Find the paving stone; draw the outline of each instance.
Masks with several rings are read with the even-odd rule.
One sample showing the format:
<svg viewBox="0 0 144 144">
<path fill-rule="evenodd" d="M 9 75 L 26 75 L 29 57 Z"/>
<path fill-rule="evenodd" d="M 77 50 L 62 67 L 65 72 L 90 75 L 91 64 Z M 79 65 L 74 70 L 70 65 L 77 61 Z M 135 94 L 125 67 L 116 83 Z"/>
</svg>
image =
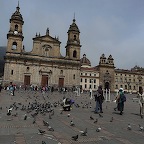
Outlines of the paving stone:
<svg viewBox="0 0 144 144">
<path fill-rule="evenodd" d="M 65 93 L 54 92 L 52 93 L 50 92 L 43 94 L 39 92 L 21 90 L 15 92 L 15 96 L 10 96 L 8 91 L 3 90 L 0 94 L 0 106 L 2 106 L 2 110 L 0 110 L 0 144 L 35 144 L 40 144 L 44 141 L 51 144 L 73 144 L 77 143 L 82 144 L 95 144 L 93 143 L 102 144 L 143 144 L 144 138 L 144 132 L 139 131 L 138 123 L 144 126 L 144 120 L 140 118 L 139 111 L 139 106 L 137 102 L 133 102 L 132 98 L 137 96 L 133 95 L 127 94 L 127 101 L 125 104 L 125 108 L 124 113 L 121 117 L 118 112 L 113 110 L 116 105 L 113 101 L 103 103 L 103 110 L 102 119 L 98 114 L 94 114 L 95 103 L 94 99 L 90 100 L 89 93 L 84 93 L 80 96 L 76 96 L 76 93 L 69 92 Z M 64 96 L 75 100 L 75 104 L 79 104 L 80 107 L 78 109 L 74 104 L 70 112 L 64 110 L 63 114 L 60 114 L 62 107 L 60 106 L 53 107 L 54 111 L 54 114 L 50 120 L 49 117 L 49 113 L 46 113 L 46 115 L 38 114 L 36 117 L 36 123 L 34 124 L 32 123 L 34 118 L 32 117 L 33 111 L 28 113 L 21 110 L 22 105 L 28 106 L 28 102 L 33 102 L 36 100 L 40 103 L 49 102 L 54 103 L 62 100 Z M 12 115 L 8 116 L 7 115 L 7 110 L 15 101 L 18 108 L 17 110 L 13 109 L 12 112 Z M 48 121 L 50 125 L 54 128 L 54 131 L 48 131 L 48 127 L 43 125 L 43 120 Z M 82 136 L 80 131 L 85 130 L 86 127 L 88 131 L 87 136 Z M 78 134 L 79 135 L 78 140 L 74 141 L 71 137 Z M 38 129 L 46 130 L 44 135 L 40 135 Z M 133 129 L 130 131 L 127 130 L 127 125 L 130 123 Z M 75 123 L 74 127 L 70 126 L 70 122 L 71 120 Z M 96 129 L 100 126 L 102 128 L 100 132 L 96 132 Z M 115 100 L 115 94 L 111 94 L 111 99 Z M 24 121 L 24 114 L 27 113 L 28 118 Z M 18 113 L 17 117 L 11 116 L 16 113 Z M 95 119 L 93 120 L 89 119 L 91 115 Z M 113 122 L 110 122 L 111 117 L 113 117 Z M 94 123 L 97 118 L 99 122 Z M 21 105 L 17 104 L 21 102 Z M 70 115 L 68 118 L 68 113 Z"/>
</svg>

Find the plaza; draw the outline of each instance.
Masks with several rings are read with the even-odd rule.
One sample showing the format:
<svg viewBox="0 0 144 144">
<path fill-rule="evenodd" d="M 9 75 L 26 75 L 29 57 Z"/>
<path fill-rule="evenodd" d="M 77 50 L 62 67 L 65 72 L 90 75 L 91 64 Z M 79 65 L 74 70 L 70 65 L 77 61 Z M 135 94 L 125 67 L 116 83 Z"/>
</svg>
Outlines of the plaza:
<svg viewBox="0 0 144 144">
<path fill-rule="evenodd" d="M 0 94 L 0 144 L 42 144 L 42 142 L 48 144 L 73 144 L 77 143 L 82 144 L 120 144 L 143 144 L 144 138 L 144 131 L 140 131 L 139 124 L 144 127 L 144 120 L 140 117 L 139 112 L 139 104 L 132 99 L 136 97 L 136 94 L 126 94 L 127 100 L 125 103 L 124 115 L 119 115 L 119 112 L 113 110 L 117 104 L 113 102 L 116 94 L 111 94 L 111 102 L 103 102 L 103 110 L 102 117 L 99 116 L 99 114 L 94 114 L 95 102 L 94 98 L 90 99 L 89 93 L 83 93 L 77 96 L 75 92 L 67 92 L 61 93 L 56 91 L 52 92 L 42 93 L 38 91 L 15 90 L 15 96 L 11 96 L 8 90 L 3 90 Z M 40 104 L 51 103 L 51 111 L 44 113 L 40 112 L 34 117 L 35 110 L 28 110 L 29 103 L 34 103 L 36 102 Z M 74 100 L 76 102 L 72 107 L 71 111 L 62 111 L 61 103 L 64 96 Z M 55 131 L 50 131 L 46 125 L 44 127 L 43 120 L 49 123 L 49 124 Z M 7 111 L 10 106 L 13 106 L 13 110 L 11 111 L 11 115 L 7 115 Z M 80 131 L 84 131 L 87 127 L 87 136 L 82 136 Z M 78 139 L 76 141 L 72 139 L 72 136 L 75 136 L 78 135 Z M 39 129 L 46 131 L 44 134 L 39 134 Z M 97 127 L 101 127 L 101 132 L 96 132 Z M 72 120 L 74 122 L 74 126 L 69 125 Z M 129 123 L 132 129 L 130 130 L 127 129 Z M 24 120 L 25 113 L 28 119 Z M 113 116 L 113 120 L 111 123 L 110 121 Z M 90 117 L 94 117 L 93 121 Z M 23 106 L 27 109 L 22 109 Z M 97 122 L 94 121 L 97 119 Z"/>
</svg>

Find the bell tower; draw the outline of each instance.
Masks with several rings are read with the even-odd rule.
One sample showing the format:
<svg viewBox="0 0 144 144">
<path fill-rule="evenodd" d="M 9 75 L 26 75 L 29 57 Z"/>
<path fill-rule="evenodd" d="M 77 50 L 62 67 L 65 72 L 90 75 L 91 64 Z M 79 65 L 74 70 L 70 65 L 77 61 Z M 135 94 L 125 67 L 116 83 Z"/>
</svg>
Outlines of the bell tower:
<svg viewBox="0 0 144 144">
<path fill-rule="evenodd" d="M 80 36 L 80 32 L 78 27 L 75 22 L 76 21 L 74 17 L 73 22 L 72 24 L 71 24 L 67 33 L 68 33 L 68 37 L 67 44 L 65 48 L 66 48 L 66 58 L 76 60 L 80 60 L 80 47 L 81 49 L 79 34 Z"/>
<path fill-rule="evenodd" d="M 16 10 L 12 15 L 10 19 L 10 29 L 7 35 L 7 40 L 8 38 L 7 45 L 7 54 L 10 53 L 20 53 L 23 49 L 22 42 L 24 38 L 23 36 L 22 27 L 24 23 L 23 18 L 20 12 L 19 1 L 18 3 L 18 7 L 17 5 Z"/>
</svg>

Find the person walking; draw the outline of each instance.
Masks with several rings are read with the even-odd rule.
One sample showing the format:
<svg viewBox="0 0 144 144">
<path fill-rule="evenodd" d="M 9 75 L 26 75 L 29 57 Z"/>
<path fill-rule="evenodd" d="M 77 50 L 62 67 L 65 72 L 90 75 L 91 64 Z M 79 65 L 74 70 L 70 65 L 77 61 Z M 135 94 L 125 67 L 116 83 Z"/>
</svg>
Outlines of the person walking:
<svg viewBox="0 0 144 144">
<path fill-rule="evenodd" d="M 94 99 L 92 97 L 92 89 L 91 87 L 89 91 L 90 91 L 89 95 L 90 93 L 90 99 Z"/>
<path fill-rule="evenodd" d="M 14 95 L 15 88 L 14 85 L 11 83 L 13 82 L 10 82 L 9 91 L 10 89 L 10 93 L 13 97 Z"/>
<path fill-rule="evenodd" d="M 0 83 L 0 93 L 2 89 L 2 85 Z"/>
<path fill-rule="evenodd" d="M 141 118 L 143 118 L 144 112 L 144 93 L 142 88 L 141 88 L 138 94 L 139 101 L 140 109 L 140 114 Z"/>
<path fill-rule="evenodd" d="M 103 113 L 102 106 L 102 104 L 104 99 L 103 92 L 101 84 L 98 88 L 98 90 L 96 92 L 94 96 L 95 96 L 96 105 L 95 112 L 96 113 L 100 113 L 98 112 Z"/>
<path fill-rule="evenodd" d="M 123 88 L 120 88 L 119 91 L 119 93 L 116 99 L 117 105 L 117 110 L 120 111 L 120 115 L 122 115 L 124 110 L 124 103 L 126 100 L 126 98 L 124 94 Z"/>
</svg>

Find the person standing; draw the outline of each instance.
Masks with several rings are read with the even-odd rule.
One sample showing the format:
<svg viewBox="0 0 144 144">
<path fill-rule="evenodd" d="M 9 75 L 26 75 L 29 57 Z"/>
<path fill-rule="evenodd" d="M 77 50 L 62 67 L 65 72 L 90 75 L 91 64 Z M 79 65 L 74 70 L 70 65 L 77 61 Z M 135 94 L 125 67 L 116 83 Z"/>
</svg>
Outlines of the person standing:
<svg viewBox="0 0 144 144">
<path fill-rule="evenodd" d="M 2 89 L 2 85 L 0 83 L 0 93 Z"/>
<path fill-rule="evenodd" d="M 119 91 L 119 93 L 116 99 L 117 105 L 117 110 L 120 111 L 120 115 L 124 114 L 123 113 L 124 107 L 124 103 L 126 100 L 126 98 L 124 94 L 123 88 L 120 88 Z"/>
<path fill-rule="evenodd" d="M 15 88 L 14 85 L 11 83 L 13 82 L 10 82 L 9 91 L 10 89 L 10 93 L 13 97 L 14 95 Z"/>
<path fill-rule="evenodd" d="M 139 101 L 140 109 L 140 114 L 141 118 L 143 118 L 144 112 L 144 94 L 143 89 L 140 89 L 140 90 L 138 94 Z"/>
<path fill-rule="evenodd" d="M 97 89 L 95 96 L 94 94 L 96 103 L 95 113 L 100 113 L 98 112 L 103 113 L 102 106 L 102 104 L 104 99 L 103 92 L 101 84 L 98 88 L 98 91 Z"/>
<path fill-rule="evenodd" d="M 89 95 L 90 93 L 90 99 L 94 99 L 92 97 L 92 89 L 91 87 L 89 91 L 90 91 Z"/>
</svg>

